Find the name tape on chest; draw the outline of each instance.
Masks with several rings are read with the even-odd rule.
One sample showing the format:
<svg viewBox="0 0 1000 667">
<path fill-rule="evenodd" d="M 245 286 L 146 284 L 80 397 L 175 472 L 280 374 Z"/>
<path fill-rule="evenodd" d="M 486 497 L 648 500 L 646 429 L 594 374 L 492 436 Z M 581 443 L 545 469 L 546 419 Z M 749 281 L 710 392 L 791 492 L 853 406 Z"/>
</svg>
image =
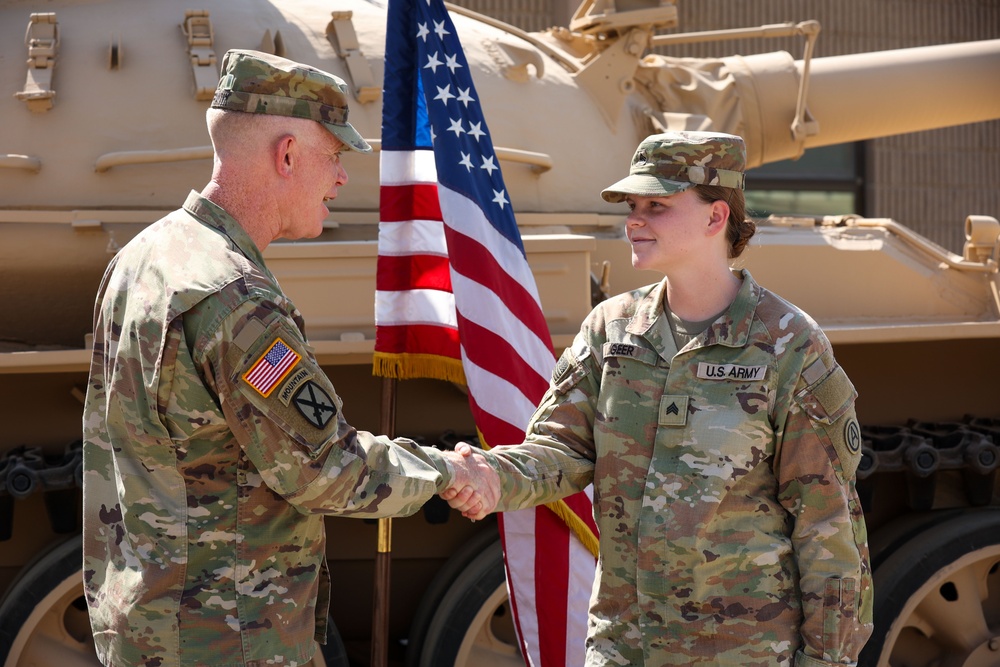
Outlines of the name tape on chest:
<svg viewBox="0 0 1000 667">
<path fill-rule="evenodd" d="M 267 350 L 250 368 L 243 376 L 244 380 L 259 393 L 263 396 L 268 397 L 274 389 L 289 373 L 301 359 L 300 355 L 290 348 L 281 338 L 277 337 Z"/>
<path fill-rule="evenodd" d="M 748 366 L 733 364 L 717 364 L 702 362 L 698 364 L 697 378 L 715 380 L 748 381 L 758 381 L 764 378 L 766 371 L 766 365 Z"/>
<path fill-rule="evenodd" d="M 633 359 L 649 365 L 656 365 L 659 359 L 658 354 L 654 351 L 635 344 L 623 342 L 608 342 L 603 345 L 602 350 L 603 358 L 608 359 L 614 358 L 621 359 Z"/>
<path fill-rule="evenodd" d="M 605 346 L 604 356 L 629 357 L 639 357 L 645 351 L 635 345 L 624 343 L 610 343 Z"/>
</svg>

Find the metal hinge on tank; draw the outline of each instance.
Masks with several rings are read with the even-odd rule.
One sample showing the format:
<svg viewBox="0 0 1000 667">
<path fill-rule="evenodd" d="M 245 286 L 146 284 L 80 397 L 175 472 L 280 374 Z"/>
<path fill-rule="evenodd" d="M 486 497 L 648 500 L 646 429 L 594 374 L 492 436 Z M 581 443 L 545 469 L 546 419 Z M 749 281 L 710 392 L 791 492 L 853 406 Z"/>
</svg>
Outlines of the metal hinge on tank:
<svg viewBox="0 0 1000 667">
<path fill-rule="evenodd" d="M 32 112 L 40 113 L 46 111 L 52 107 L 55 94 L 53 87 L 52 80 L 59 43 L 59 31 L 55 13 L 31 13 L 24 40 L 28 50 L 28 71 L 24 89 L 14 94 L 15 98 L 24 101 Z"/>
<path fill-rule="evenodd" d="M 207 10 L 186 10 L 184 21 L 181 28 L 187 40 L 188 53 L 194 77 L 195 89 L 195 99 L 203 101 L 212 99 L 219 82 L 219 75 L 216 55 L 214 49 L 214 30 Z"/>
<path fill-rule="evenodd" d="M 327 37 L 337 54 L 345 61 L 351 81 L 352 91 L 356 99 L 363 104 L 377 100 L 381 93 L 381 87 L 376 84 L 370 65 L 362 53 L 355 29 L 353 25 L 353 11 L 333 11 L 325 32 Z"/>
</svg>

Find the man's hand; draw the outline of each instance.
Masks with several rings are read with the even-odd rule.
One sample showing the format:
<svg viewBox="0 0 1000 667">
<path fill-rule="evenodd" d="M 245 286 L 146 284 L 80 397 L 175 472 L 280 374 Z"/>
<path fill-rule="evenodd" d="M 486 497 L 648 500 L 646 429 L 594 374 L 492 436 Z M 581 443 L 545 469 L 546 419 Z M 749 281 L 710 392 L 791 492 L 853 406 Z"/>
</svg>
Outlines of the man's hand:
<svg viewBox="0 0 1000 667">
<path fill-rule="evenodd" d="M 483 518 L 494 510 L 500 498 L 500 483 L 499 476 L 482 455 L 476 455 L 472 447 L 466 443 L 462 442 L 455 447 L 455 452 L 444 452 L 454 471 L 454 475 L 449 487 L 439 495 L 453 508 L 461 512 L 465 517 L 475 521 Z"/>
</svg>

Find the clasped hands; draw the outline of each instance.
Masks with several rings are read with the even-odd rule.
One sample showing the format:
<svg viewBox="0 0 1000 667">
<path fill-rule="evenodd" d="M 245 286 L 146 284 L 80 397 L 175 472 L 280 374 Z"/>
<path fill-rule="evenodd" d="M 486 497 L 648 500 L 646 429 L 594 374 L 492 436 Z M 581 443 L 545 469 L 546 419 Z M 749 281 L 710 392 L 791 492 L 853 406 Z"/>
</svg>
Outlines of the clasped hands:
<svg viewBox="0 0 1000 667">
<path fill-rule="evenodd" d="M 440 495 L 452 508 L 461 512 L 463 516 L 475 521 L 483 518 L 493 511 L 499 501 L 501 490 L 499 476 L 482 454 L 477 454 L 469 444 L 460 441 L 453 452 L 444 452 L 454 472 L 450 485 Z"/>
</svg>

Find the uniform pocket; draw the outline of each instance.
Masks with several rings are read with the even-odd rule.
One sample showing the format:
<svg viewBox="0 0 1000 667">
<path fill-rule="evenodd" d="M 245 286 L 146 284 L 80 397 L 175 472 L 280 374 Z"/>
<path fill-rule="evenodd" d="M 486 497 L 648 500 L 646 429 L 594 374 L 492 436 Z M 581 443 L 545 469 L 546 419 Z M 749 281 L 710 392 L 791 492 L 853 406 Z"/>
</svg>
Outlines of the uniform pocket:
<svg viewBox="0 0 1000 667">
<path fill-rule="evenodd" d="M 837 364 L 831 371 L 797 394 L 796 403 L 809 418 L 816 434 L 823 443 L 835 464 L 835 468 L 842 483 L 853 478 L 861 457 L 861 430 L 855 415 L 855 401 L 858 395 L 846 372 Z M 806 378 L 814 370 L 811 366 L 803 374 Z M 820 359 L 813 366 L 824 364 Z"/>
<path fill-rule="evenodd" d="M 857 581 L 852 578 L 831 577 L 826 580 L 823 602 L 823 647 L 824 655 L 834 662 L 843 662 L 847 656 L 840 655 L 842 648 L 853 644 L 846 635 L 854 632 L 856 627 L 857 605 Z"/>
</svg>

